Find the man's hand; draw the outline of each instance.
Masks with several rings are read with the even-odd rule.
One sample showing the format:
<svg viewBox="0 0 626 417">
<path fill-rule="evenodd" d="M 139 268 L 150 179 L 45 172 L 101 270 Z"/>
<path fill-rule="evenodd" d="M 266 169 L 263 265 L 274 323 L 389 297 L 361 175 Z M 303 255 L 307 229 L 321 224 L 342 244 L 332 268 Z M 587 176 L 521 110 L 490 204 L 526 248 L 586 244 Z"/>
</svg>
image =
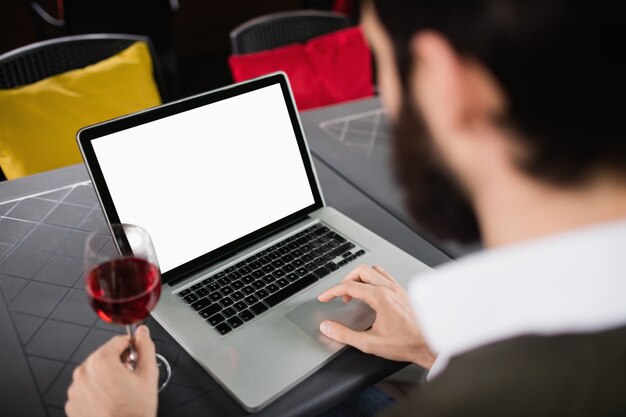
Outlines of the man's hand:
<svg viewBox="0 0 626 417">
<path fill-rule="evenodd" d="M 158 370 L 155 355 L 155 348 L 146 326 L 141 326 L 136 330 L 135 345 L 138 357 L 137 368 L 131 372 L 120 359 L 121 354 L 128 347 L 129 341 L 128 336 L 116 336 L 89 356 L 87 360 L 74 371 L 72 383 L 68 390 L 68 401 L 65 406 L 65 412 L 69 417 L 84 416 L 119 417 L 156 417 L 157 405 L 157 390 Z"/>
<path fill-rule="evenodd" d="M 435 357 L 428 349 L 422 336 L 406 290 L 397 283 L 388 273 L 378 266 L 371 267 L 362 265 L 346 276 L 341 284 L 327 290 L 317 298 L 322 302 L 327 302 L 337 297 L 343 297 L 344 302 L 349 302 L 353 297 L 368 304 L 376 313 L 376 318 L 371 330 L 364 332 L 354 331 L 338 323 L 331 321 L 323 321 L 320 326 L 320 331 L 329 338 L 354 347 L 362 351 L 392 360 L 413 362 L 429 370 L 434 361 Z"/>
</svg>

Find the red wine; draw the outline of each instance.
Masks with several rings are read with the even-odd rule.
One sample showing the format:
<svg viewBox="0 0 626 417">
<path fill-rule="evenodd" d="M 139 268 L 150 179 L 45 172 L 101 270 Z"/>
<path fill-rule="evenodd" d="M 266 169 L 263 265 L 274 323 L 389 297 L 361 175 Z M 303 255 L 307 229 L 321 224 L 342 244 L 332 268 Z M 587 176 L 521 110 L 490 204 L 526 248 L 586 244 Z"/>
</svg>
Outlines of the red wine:
<svg viewBox="0 0 626 417">
<path fill-rule="evenodd" d="M 161 288 L 160 271 L 156 266 L 142 259 L 132 257 L 112 260 L 99 265 L 90 271 L 87 278 L 87 293 L 92 306 L 100 318 L 107 322 L 122 324 L 132 324 L 145 319 L 154 308 L 160 296 Z"/>
</svg>

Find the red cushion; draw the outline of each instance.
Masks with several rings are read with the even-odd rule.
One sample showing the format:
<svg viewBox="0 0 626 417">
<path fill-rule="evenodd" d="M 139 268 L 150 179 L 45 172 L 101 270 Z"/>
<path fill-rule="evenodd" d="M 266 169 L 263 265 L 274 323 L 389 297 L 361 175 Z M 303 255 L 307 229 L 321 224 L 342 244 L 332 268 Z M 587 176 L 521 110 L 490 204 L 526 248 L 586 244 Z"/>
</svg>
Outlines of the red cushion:
<svg viewBox="0 0 626 417">
<path fill-rule="evenodd" d="M 257 53 L 230 56 L 229 63 L 235 82 L 239 82 L 277 71 L 283 71 L 288 75 L 298 108 L 302 110 L 371 96 L 373 93 L 371 55 L 360 28 L 354 27 L 315 38 L 304 44 L 295 44 Z"/>
</svg>

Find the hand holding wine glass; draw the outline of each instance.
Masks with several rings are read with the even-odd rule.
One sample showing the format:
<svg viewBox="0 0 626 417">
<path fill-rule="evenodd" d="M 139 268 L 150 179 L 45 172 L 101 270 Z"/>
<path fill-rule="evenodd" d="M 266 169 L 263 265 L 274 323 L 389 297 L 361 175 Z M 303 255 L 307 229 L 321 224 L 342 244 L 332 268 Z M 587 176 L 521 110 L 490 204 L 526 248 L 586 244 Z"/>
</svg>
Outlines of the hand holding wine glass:
<svg viewBox="0 0 626 417">
<path fill-rule="evenodd" d="M 100 318 L 106 322 L 125 325 L 129 336 L 129 345 L 122 355 L 121 359 L 131 371 L 135 369 L 138 359 L 134 336 L 135 324 L 146 318 L 155 307 L 159 299 L 161 291 L 161 278 L 155 251 L 150 237 L 145 230 L 137 226 L 126 224 L 113 224 L 110 231 L 96 231 L 88 237 L 85 247 L 85 264 L 87 293 L 92 306 Z M 156 353 L 156 359 L 160 370 L 159 391 L 166 386 L 171 374 L 169 363 L 160 355 Z"/>
<path fill-rule="evenodd" d="M 150 336 L 147 326 L 139 326 L 136 332 L 135 343 L 138 355 L 136 368 L 133 372 L 129 372 L 125 364 L 121 362 L 120 356 L 128 347 L 128 338 L 122 335 L 114 337 L 94 352 L 78 367 L 74 370 L 72 383 L 67 392 L 68 400 L 65 406 L 65 412 L 68 417 L 121 417 L 125 416 L 146 417 L 156 417 L 158 403 L 157 384 L 159 371 L 154 360 L 155 348 Z"/>
</svg>

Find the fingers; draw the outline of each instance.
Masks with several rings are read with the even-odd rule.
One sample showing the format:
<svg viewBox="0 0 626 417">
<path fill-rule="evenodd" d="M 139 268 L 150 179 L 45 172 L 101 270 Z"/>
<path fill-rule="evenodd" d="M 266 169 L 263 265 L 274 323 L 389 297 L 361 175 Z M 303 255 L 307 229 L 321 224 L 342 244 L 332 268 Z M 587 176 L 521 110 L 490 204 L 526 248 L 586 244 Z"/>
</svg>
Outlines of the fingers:
<svg viewBox="0 0 626 417">
<path fill-rule="evenodd" d="M 370 353 L 370 349 L 372 336 L 365 332 L 354 331 L 339 323 L 332 321 L 325 321 L 320 324 L 320 331 L 326 336 L 336 341 L 356 348 L 366 353 Z"/>
<path fill-rule="evenodd" d="M 137 351 L 138 359 L 137 366 L 135 370 L 141 374 L 156 374 L 158 371 L 156 361 L 156 352 L 154 343 L 150 337 L 149 328 L 144 325 L 140 325 L 135 334 L 135 346 Z"/>
<path fill-rule="evenodd" d="M 331 288 L 327 290 L 317 297 L 320 302 L 327 302 L 337 297 L 342 297 L 347 296 L 355 298 L 365 302 L 366 303 L 375 310 L 378 303 L 378 299 L 376 295 L 377 288 L 376 287 L 358 282 L 348 281 Z"/>
<path fill-rule="evenodd" d="M 98 349 L 98 353 L 104 356 L 111 357 L 115 356 L 119 358 L 123 351 L 127 348 L 129 344 L 129 340 L 128 336 L 124 335 L 119 335 L 112 338 L 106 343 Z"/>
<path fill-rule="evenodd" d="M 342 282 L 346 282 L 351 281 L 361 282 L 377 286 L 389 286 L 390 282 L 389 279 L 382 275 L 376 270 L 366 265 L 360 265 L 346 276 Z"/>
<path fill-rule="evenodd" d="M 396 283 L 396 281 L 385 269 L 378 265 L 371 266 L 373 267 L 371 268 L 375 270 L 388 280 L 394 283 Z"/>
</svg>

